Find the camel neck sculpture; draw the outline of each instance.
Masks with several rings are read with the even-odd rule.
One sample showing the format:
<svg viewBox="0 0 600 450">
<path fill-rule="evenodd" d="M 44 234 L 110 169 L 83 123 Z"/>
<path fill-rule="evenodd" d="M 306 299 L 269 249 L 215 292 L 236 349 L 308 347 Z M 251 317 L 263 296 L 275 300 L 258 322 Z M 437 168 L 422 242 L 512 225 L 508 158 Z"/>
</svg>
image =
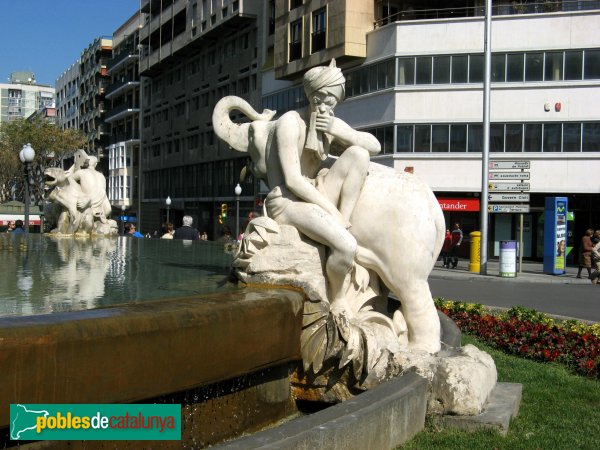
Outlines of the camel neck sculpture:
<svg viewBox="0 0 600 450">
<path fill-rule="evenodd" d="M 432 298 L 427 280 L 442 247 L 445 228 L 443 213 L 431 189 L 413 174 L 393 170 L 369 161 L 382 150 L 378 141 L 372 134 L 356 130 L 334 115 L 334 108 L 344 97 L 344 76 L 333 60 L 328 67 L 315 67 L 305 74 L 303 82 L 309 105 L 305 120 L 297 111 L 289 111 L 274 120 L 277 112 L 268 110 L 258 113 L 243 99 L 233 96 L 224 97 L 216 104 L 213 114 L 214 133 L 236 150 L 247 153 L 251 161 L 248 168 L 253 175 L 265 182 L 270 190 L 264 202 L 265 215 L 250 221 L 234 264 L 238 278 L 246 283 L 292 285 L 303 289 L 307 297 L 304 307 L 304 327 L 301 339 L 303 368 L 297 375 L 297 394 L 320 392 L 320 400 L 339 401 L 418 365 L 429 380 L 441 362 L 442 338 L 440 319 Z M 234 109 L 249 117 L 250 122 L 235 124 L 229 117 Z M 491 387 L 495 384 L 495 366 L 488 356 L 487 363 Z M 476 401 L 482 404 L 492 388 L 486 388 Z M 387 298 L 390 290 L 396 299 Z"/>
<path fill-rule="evenodd" d="M 85 150 L 78 150 L 74 155 L 74 164 L 67 171 L 57 167 L 46 169 L 44 173 L 46 190 L 45 197 L 50 204 L 46 216 L 48 221 L 52 226 L 52 234 L 69 236 L 74 235 L 82 236 L 99 235 L 118 235 L 118 230 L 116 221 L 110 219 L 111 207 L 106 194 L 106 181 L 102 173 L 96 170 L 97 158 L 86 154 Z"/>
</svg>

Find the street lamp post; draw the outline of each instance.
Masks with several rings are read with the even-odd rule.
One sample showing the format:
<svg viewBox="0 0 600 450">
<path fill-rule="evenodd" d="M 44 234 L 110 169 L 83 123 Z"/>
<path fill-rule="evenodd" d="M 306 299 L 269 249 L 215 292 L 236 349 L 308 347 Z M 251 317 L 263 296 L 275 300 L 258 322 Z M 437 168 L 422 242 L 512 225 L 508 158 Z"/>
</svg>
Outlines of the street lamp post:
<svg viewBox="0 0 600 450">
<path fill-rule="evenodd" d="M 35 151 L 28 142 L 23 147 L 19 154 L 19 157 L 25 168 L 25 214 L 24 229 L 25 233 L 29 233 L 29 205 L 30 201 L 29 194 L 29 167 L 30 163 L 34 160 L 35 156 Z"/>
<path fill-rule="evenodd" d="M 242 192 L 242 189 L 239 183 L 235 187 L 234 191 L 236 196 L 236 232 L 235 237 L 236 241 L 238 236 L 240 232 L 239 227 L 239 204 L 240 196 Z"/>
<path fill-rule="evenodd" d="M 165 201 L 165 202 L 167 209 L 167 215 L 166 222 L 167 224 L 170 223 L 170 207 L 172 200 L 171 202 L 170 196 L 168 196 Z"/>
<path fill-rule="evenodd" d="M 124 227 L 125 217 L 124 219 L 126 209 L 126 205 L 124 203 L 121 207 L 122 214 L 121 215 L 121 235 L 124 235 L 125 233 Z"/>
</svg>

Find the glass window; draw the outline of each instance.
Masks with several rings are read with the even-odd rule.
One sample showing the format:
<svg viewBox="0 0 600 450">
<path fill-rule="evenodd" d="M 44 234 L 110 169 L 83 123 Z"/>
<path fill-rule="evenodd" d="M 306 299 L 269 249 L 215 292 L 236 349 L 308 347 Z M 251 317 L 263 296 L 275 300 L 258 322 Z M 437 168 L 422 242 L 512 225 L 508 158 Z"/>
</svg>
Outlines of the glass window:
<svg viewBox="0 0 600 450">
<path fill-rule="evenodd" d="M 458 125 L 450 125 L 450 152 L 466 152 L 467 132 L 467 126 L 463 124 Z"/>
<path fill-rule="evenodd" d="M 600 151 L 600 122 L 595 122 L 591 123 L 583 123 L 582 144 L 582 150 L 585 152 L 596 152 Z"/>
<path fill-rule="evenodd" d="M 565 67 L 564 80 L 582 80 L 583 64 L 583 51 L 565 51 Z"/>
<path fill-rule="evenodd" d="M 363 94 L 369 92 L 369 85 L 368 68 L 364 69 L 361 69 L 360 84 L 360 93 Z"/>
<path fill-rule="evenodd" d="M 450 56 L 438 56 L 433 58 L 433 84 L 442 84 L 450 82 Z"/>
<path fill-rule="evenodd" d="M 385 89 L 387 86 L 387 64 L 388 63 L 385 62 L 377 64 L 377 83 L 378 89 Z"/>
<path fill-rule="evenodd" d="M 484 74 L 484 59 L 483 55 L 469 55 L 469 83 L 478 83 L 483 82 Z"/>
<path fill-rule="evenodd" d="M 414 58 L 398 58 L 398 85 L 413 85 L 415 82 L 415 76 L 414 71 L 415 63 Z"/>
<path fill-rule="evenodd" d="M 290 31 L 289 54 L 289 60 L 292 61 L 302 58 L 302 19 L 295 21 L 290 24 Z"/>
<path fill-rule="evenodd" d="M 525 152 L 541 152 L 542 136 L 542 124 L 525 124 L 525 128 L 524 149 Z"/>
<path fill-rule="evenodd" d="M 563 78 L 563 52 L 546 52 L 545 57 L 545 81 L 561 81 Z"/>
<path fill-rule="evenodd" d="M 462 55 L 460 56 L 452 56 L 451 62 L 452 66 L 451 73 L 451 77 L 452 83 L 468 83 L 468 55 Z"/>
<path fill-rule="evenodd" d="M 506 54 L 493 54 L 491 61 L 491 81 L 496 82 L 505 82 L 505 74 Z"/>
<path fill-rule="evenodd" d="M 430 152 L 431 134 L 431 129 L 430 125 L 415 125 L 415 145 L 414 152 Z"/>
<path fill-rule="evenodd" d="M 545 123 L 543 129 L 544 127 L 543 144 L 543 152 L 561 152 L 562 131 L 561 123 Z"/>
<path fill-rule="evenodd" d="M 382 144 L 382 153 L 385 154 L 389 154 L 394 152 L 393 147 L 393 135 L 394 131 L 393 126 L 388 126 L 384 127 L 384 136 Z"/>
<path fill-rule="evenodd" d="M 504 124 L 490 124 L 490 152 L 504 152 Z"/>
<path fill-rule="evenodd" d="M 522 82 L 524 75 L 524 54 L 507 54 L 507 65 L 506 82 Z"/>
<path fill-rule="evenodd" d="M 432 80 L 432 57 L 416 57 L 416 84 L 431 84 Z"/>
<path fill-rule="evenodd" d="M 505 152 L 522 152 L 523 140 L 523 124 L 506 124 L 505 129 L 505 136 L 506 134 L 505 143 Z"/>
<path fill-rule="evenodd" d="M 378 77 L 377 74 L 377 65 L 373 65 L 367 68 L 367 69 L 369 84 L 369 92 L 372 92 L 377 90 Z"/>
<path fill-rule="evenodd" d="M 449 152 L 449 125 L 432 125 L 432 152 Z"/>
<path fill-rule="evenodd" d="M 397 125 L 396 148 L 396 152 L 412 152 L 413 148 L 413 125 Z"/>
<path fill-rule="evenodd" d="M 352 96 L 356 95 L 354 92 L 354 76 L 355 72 L 351 72 L 346 74 L 346 98 L 352 97 Z"/>
<path fill-rule="evenodd" d="M 543 81 L 543 53 L 525 53 L 525 81 Z"/>
<path fill-rule="evenodd" d="M 326 8 L 321 8 L 313 13 L 312 20 L 312 40 L 311 53 L 313 53 L 323 49 L 326 47 Z"/>
<path fill-rule="evenodd" d="M 580 152 L 581 138 L 581 123 L 564 123 L 563 126 L 563 152 Z"/>
<path fill-rule="evenodd" d="M 480 124 L 468 124 L 468 152 L 482 152 L 483 140 L 483 126 Z"/>
<path fill-rule="evenodd" d="M 584 79 L 600 79 L 600 50 L 586 50 L 584 58 L 584 68 L 585 66 L 584 75 Z"/>
</svg>

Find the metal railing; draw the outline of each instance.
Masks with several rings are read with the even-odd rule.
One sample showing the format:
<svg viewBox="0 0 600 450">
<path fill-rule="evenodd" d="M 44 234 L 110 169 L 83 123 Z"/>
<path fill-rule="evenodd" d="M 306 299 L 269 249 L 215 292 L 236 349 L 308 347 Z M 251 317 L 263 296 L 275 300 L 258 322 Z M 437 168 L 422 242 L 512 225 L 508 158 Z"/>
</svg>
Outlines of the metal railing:
<svg viewBox="0 0 600 450">
<path fill-rule="evenodd" d="M 535 14 L 555 12 L 570 12 L 600 9 L 600 0 L 563 0 L 561 1 L 546 1 L 536 2 L 514 1 L 509 3 L 497 4 L 492 5 L 492 16 L 527 14 Z M 374 28 L 378 28 L 392 22 L 405 21 L 439 19 L 470 17 L 482 17 L 485 13 L 485 6 L 470 6 L 468 7 L 461 7 L 434 9 L 416 10 L 405 10 L 382 18 L 374 22 Z"/>
</svg>

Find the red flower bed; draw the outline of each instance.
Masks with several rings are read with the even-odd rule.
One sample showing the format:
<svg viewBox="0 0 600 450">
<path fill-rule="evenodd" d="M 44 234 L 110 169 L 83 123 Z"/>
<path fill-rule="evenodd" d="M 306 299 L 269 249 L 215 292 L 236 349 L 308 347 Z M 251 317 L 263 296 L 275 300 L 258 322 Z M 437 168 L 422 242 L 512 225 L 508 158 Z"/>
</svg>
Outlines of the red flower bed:
<svg viewBox="0 0 600 450">
<path fill-rule="evenodd" d="M 462 331 L 475 336 L 486 343 L 505 352 L 544 362 L 559 362 L 578 373 L 589 377 L 600 378 L 600 339 L 592 334 L 580 334 L 553 324 L 538 323 L 513 317 L 504 319 L 478 311 L 450 310 L 443 307 L 439 309 L 453 319 Z"/>
</svg>

